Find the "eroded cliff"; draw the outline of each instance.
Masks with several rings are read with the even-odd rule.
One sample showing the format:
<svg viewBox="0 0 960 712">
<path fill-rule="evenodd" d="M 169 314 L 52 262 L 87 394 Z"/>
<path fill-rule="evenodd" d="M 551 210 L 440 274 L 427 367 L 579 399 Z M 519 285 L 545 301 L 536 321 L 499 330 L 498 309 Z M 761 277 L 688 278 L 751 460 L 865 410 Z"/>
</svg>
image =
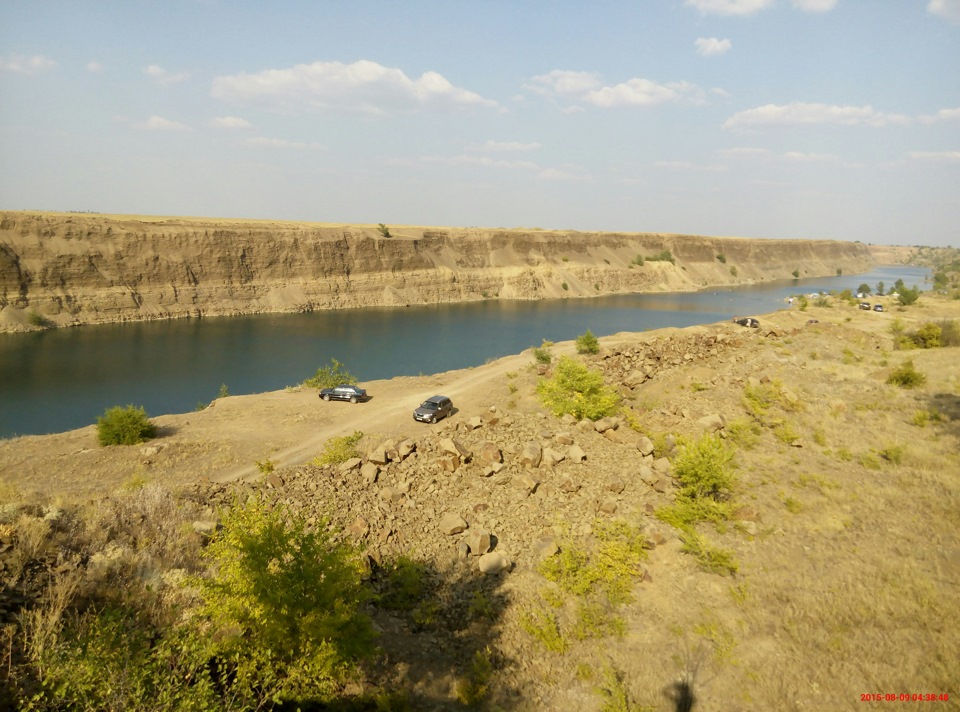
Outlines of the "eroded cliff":
<svg viewBox="0 0 960 712">
<path fill-rule="evenodd" d="M 866 245 L 834 241 L 740 239 L 668 234 L 404 227 L 390 227 L 391 237 L 384 237 L 375 226 L 190 218 L 166 218 L 18 212 L 0 212 L 0 330 L 28 329 L 30 324 L 70 325 L 152 319 L 469 301 L 491 298 L 526 299 L 594 296 L 611 293 L 692 290 L 715 285 L 735 285 L 792 277 L 795 270 L 803 277 L 863 272 L 874 262 Z M 675 262 L 646 260 L 643 265 L 635 264 L 637 256 L 649 257 L 668 250 Z"/>
</svg>

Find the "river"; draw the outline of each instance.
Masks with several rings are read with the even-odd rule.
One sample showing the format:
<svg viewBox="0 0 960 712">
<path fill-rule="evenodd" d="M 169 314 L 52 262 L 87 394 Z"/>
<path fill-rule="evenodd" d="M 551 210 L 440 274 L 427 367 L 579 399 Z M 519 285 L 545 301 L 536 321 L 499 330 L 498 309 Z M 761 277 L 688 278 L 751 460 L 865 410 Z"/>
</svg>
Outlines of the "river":
<svg viewBox="0 0 960 712">
<path fill-rule="evenodd" d="M 909 286 L 922 285 L 930 270 L 903 266 L 885 266 L 861 275 L 784 281 L 746 287 L 688 293 L 641 294 L 526 302 L 493 300 L 466 304 L 197 319 L 79 327 L 23 334 L 0 334 L 0 437 L 65 431 L 91 424 L 110 406 L 131 404 L 144 407 L 149 415 L 190 411 L 216 397 L 223 384 L 232 395 L 278 390 L 300 382 L 335 357 L 362 381 L 439 372 L 476 365 L 540 344 L 542 340 L 567 341 L 589 329 L 596 335 L 718 322 L 734 315 L 758 315 L 786 307 L 785 299 L 793 294 L 852 289 L 864 282 L 874 287 L 882 280 L 889 289 L 899 277 Z"/>
</svg>

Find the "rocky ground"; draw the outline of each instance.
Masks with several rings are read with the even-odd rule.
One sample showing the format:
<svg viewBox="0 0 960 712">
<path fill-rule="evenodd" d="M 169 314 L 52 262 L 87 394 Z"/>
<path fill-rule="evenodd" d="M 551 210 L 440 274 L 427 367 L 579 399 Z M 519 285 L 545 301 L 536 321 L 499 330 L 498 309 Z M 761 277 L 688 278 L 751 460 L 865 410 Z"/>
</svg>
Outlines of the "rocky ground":
<svg viewBox="0 0 960 712">
<path fill-rule="evenodd" d="M 856 709 L 864 693 L 949 693 L 955 701 L 960 621 L 960 359 L 955 348 L 895 351 L 889 327 L 900 318 L 908 331 L 929 320 L 960 318 L 960 303 L 925 297 L 914 307 L 875 314 L 840 304 L 761 316 L 758 330 L 726 324 L 604 337 L 599 355 L 585 357 L 624 397 L 623 414 L 597 423 L 550 415 L 535 397 L 536 382 L 551 374 L 526 352 L 475 369 L 365 384 L 374 399 L 364 404 L 322 403 L 312 391 L 293 391 L 221 399 L 199 413 L 157 417 L 161 437 L 144 446 L 97 448 L 93 427 L 53 436 L 28 436 L 0 442 L 0 473 L 8 499 L 52 504 L 99 499 L 130 484 L 160 484 L 183 492 L 200 531 L 215 525 L 218 509 L 246 493 L 264 492 L 315 524 L 325 520 L 364 549 L 374 580 L 380 567 L 407 556 L 426 571 L 427 596 L 411 611 L 377 613 L 386 659 L 379 674 L 409 688 L 426 709 L 456 708 L 457 685 L 480 654 L 494 664 L 484 705 L 502 709 L 596 710 L 622 693 L 639 709 L 681 709 L 688 689 L 697 698 L 696 710 Z M 719 433 L 736 454 L 735 518 L 721 526 L 699 525 L 705 541 L 730 555 L 726 565 L 709 572 L 686 548 L 679 532 L 654 514 L 674 501 L 677 486 L 672 467 L 683 447 L 704 433 Z M 545 580 L 538 564 L 565 551 L 592 551 L 614 521 L 636 526 L 644 534 L 645 562 L 631 573 L 631 600 L 583 636 L 575 628 L 577 599 Z M 419 401 L 437 392 L 452 397 L 458 412 L 434 426 L 414 423 L 409 413 Z M 358 457 L 336 465 L 311 464 L 330 438 L 362 430 Z M 887 376 L 909 358 L 928 380 L 909 391 L 887 383 Z M 562 651 L 531 631 L 530 621 L 543 611 L 555 611 Z M 554 347 L 554 355 L 575 353 L 569 342 Z M 614 617 L 623 621 L 618 630 L 603 628 Z"/>
</svg>

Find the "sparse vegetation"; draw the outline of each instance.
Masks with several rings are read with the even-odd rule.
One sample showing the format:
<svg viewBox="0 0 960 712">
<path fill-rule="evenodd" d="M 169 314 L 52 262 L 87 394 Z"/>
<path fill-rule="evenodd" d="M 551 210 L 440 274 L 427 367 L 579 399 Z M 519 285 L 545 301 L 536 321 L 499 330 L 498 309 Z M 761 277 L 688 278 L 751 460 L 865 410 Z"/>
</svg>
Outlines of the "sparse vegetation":
<svg viewBox="0 0 960 712">
<path fill-rule="evenodd" d="M 922 373 L 916 371 L 912 360 L 908 360 L 889 375 L 887 379 L 887 383 L 897 385 L 903 388 L 912 389 L 920 386 L 926 383 L 926 376 Z"/>
<path fill-rule="evenodd" d="M 564 291 L 568 291 L 569 290 L 569 286 L 567 282 L 565 281 L 564 281 L 561 286 Z"/>
<path fill-rule="evenodd" d="M 792 275 L 795 279 L 799 279 L 800 275 L 800 273 L 799 269 L 795 269 L 792 273 Z"/>
<path fill-rule="evenodd" d="M 647 256 L 645 259 L 648 261 L 661 261 L 670 262 L 671 264 L 675 264 L 675 259 L 672 253 L 668 248 L 662 251 L 651 256 Z"/>
<path fill-rule="evenodd" d="M 585 333 L 577 337 L 575 342 L 577 352 L 581 354 L 595 354 L 599 353 L 599 342 L 589 329 Z"/>
<path fill-rule="evenodd" d="M 554 344 L 550 341 L 544 339 L 539 347 L 535 347 L 533 350 L 533 355 L 536 362 L 539 363 L 549 365 L 552 361 L 553 357 L 551 349 Z"/>
<path fill-rule="evenodd" d="M 557 416 L 570 414 L 580 419 L 596 420 L 613 414 L 618 410 L 620 398 L 616 391 L 604 383 L 603 376 L 599 371 L 590 369 L 581 363 L 567 356 L 561 356 L 551 377 L 538 381 L 536 390 L 541 402 Z"/>
<path fill-rule="evenodd" d="M 128 406 L 124 407 L 117 406 L 109 409 L 97 421 L 97 429 L 98 441 L 101 446 L 138 444 L 154 437 L 156 433 L 156 428 L 150 421 L 143 407 Z"/>
<path fill-rule="evenodd" d="M 726 262 L 726 258 L 725 254 L 721 253 L 716 255 L 716 259 L 720 262 L 725 264 Z"/>
<path fill-rule="evenodd" d="M 341 362 L 333 358 L 330 365 L 321 367 L 317 371 L 314 376 L 303 381 L 302 385 L 308 388 L 319 389 L 333 387 L 343 384 L 352 384 L 357 382 L 357 378 L 347 371 Z"/>
<path fill-rule="evenodd" d="M 389 229 L 384 223 L 378 223 L 378 230 L 383 238 L 390 238 L 391 234 Z"/>
<path fill-rule="evenodd" d="M 357 447 L 363 436 L 363 432 L 355 431 L 352 435 L 335 437 L 328 440 L 321 454 L 314 458 L 310 463 L 317 466 L 340 464 L 352 458 L 359 457 L 360 453 Z"/>
</svg>

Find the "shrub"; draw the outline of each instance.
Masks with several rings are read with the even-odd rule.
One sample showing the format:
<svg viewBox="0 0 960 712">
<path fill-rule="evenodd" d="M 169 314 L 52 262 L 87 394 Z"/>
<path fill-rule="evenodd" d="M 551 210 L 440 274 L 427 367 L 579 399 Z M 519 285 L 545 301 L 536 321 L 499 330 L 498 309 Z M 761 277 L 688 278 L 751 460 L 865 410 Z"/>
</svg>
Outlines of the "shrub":
<svg viewBox="0 0 960 712">
<path fill-rule="evenodd" d="M 720 262 L 725 264 L 726 263 L 726 259 L 725 254 L 721 253 L 716 255 L 716 259 Z"/>
<path fill-rule="evenodd" d="M 562 286 L 562 289 L 566 291 L 569 290 L 569 286 L 567 282 L 564 281 L 561 286 Z"/>
<path fill-rule="evenodd" d="M 940 347 L 942 330 L 940 326 L 932 322 L 927 322 L 921 326 L 918 330 L 910 334 L 911 341 L 919 347 L 924 349 Z"/>
<path fill-rule="evenodd" d="M 670 250 L 667 249 L 646 258 L 647 261 L 664 261 L 672 263 L 670 264 L 675 264 L 675 259 L 672 254 Z"/>
<path fill-rule="evenodd" d="M 378 229 L 381 235 L 385 238 L 390 238 L 391 234 L 389 229 L 384 223 L 378 224 Z"/>
<path fill-rule="evenodd" d="M 357 446 L 363 436 L 362 431 L 356 431 L 352 434 L 347 436 L 342 436 L 330 438 L 326 443 L 323 452 L 311 461 L 311 464 L 318 466 L 339 464 L 356 457 L 360 456 Z"/>
<path fill-rule="evenodd" d="M 799 279 L 800 275 L 800 273 L 799 269 L 795 269 L 792 273 L 792 274 L 795 279 Z"/>
<path fill-rule="evenodd" d="M 586 418 L 594 420 L 611 415 L 617 411 L 621 399 L 615 390 L 604 383 L 602 374 L 598 371 L 589 369 L 584 365 L 569 357 L 563 356 L 559 361 L 551 378 L 540 380 L 537 385 L 537 392 L 540 399 L 556 416 L 570 414 L 580 419 Z"/>
<path fill-rule="evenodd" d="M 32 311 L 27 312 L 27 321 L 29 325 L 41 328 L 47 328 L 52 325 L 49 319 L 48 319 L 38 312 L 30 310 Z"/>
<path fill-rule="evenodd" d="M 960 345 L 960 323 L 956 320 L 948 319 L 944 319 L 939 322 L 939 326 L 941 330 L 940 341 L 941 346 L 946 347 L 951 347 Z"/>
<path fill-rule="evenodd" d="M 712 499 L 718 501 L 728 496 L 735 481 L 731 468 L 734 452 L 718 435 L 706 434 L 694 442 L 683 447 L 680 454 L 674 461 L 674 473 L 681 485 L 680 496 L 692 499 Z"/>
<path fill-rule="evenodd" d="M 597 354 L 599 351 L 599 342 L 589 329 L 584 333 L 576 338 L 576 348 L 578 353 L 583 354 Z"/>
<path fill-rule="evenodd" d="M 893 371 L 887 378 L 887 383 L 897 385 L 904 388 L 911 389 L 923 385 L 926 381 L 926 376 L 916 370 L 911 359 Z"/>
<path fill-rule="evenodd" d="M 630 264 L 630 265 L 643 266 L 645 261 L 644 256 L 637 254 Z"/>
<path fill-rule="evenodd" d="M 302 385 L 308 388 L 322 389 L 323 388 L 334 387 L 341 384 L 355 383 L 358 379 L 344 369 L 344 365 L 334 358 L 329 366 L 324 366 L 318 369 L 314 376 L 303 381 Z"/>
<path fill-rule="evenodd" d="M 221 669 L 220 681 L 236 699 L 253 706 L 286 700 L 331 698 L 353 664 L 375 652 L 372 623 L 363 609 L 371 594 L 361 580 L 362 567 L 354 550 L 336 542 L 324 521 L 309 529 L 304 519 L 279 506 L 271 507 L 255 497 L 244 504 L 235 504 L 222 520 L 223 527 L 203 552 L 213 574 L 195 581 L 202 597 L 201 615 L 210 623 L 209 653 Z"/>
<path fill-rule="evenodd" d="M 919 297 L 920 292 L 919 287 L 910 288 L 904 288 L 899 291 L 899 302 L 901 306 L 908 306 L 914 304 Z"/>
<path fill-rule="evenodd" d="M 101 446 L 118 445 L 130 445 L 143 442 L 155 436 L 156 428 L 149 420 L 143 407 L 136 407 L 129 405 L 125 407 L 116 406 L 107 410 L 104 415 L 97 419 L 98 440 Z"/>
<path fill-rule="evenodd" d="M 547 340 L 543 340 L 541 346 L 533 348 L 533 354 L 536 361 L 543 364 L 550 364 L 552 361 L 552 354 L 550 349 L 553 345 L 553 342 Z"/>
<path fill-rule="evenodd" d="M 217 398 L 224 398 L 229 397 L 230 393 L 226 384 L 222 384 L 219 389 L 218 393 Z"/>
<path fill-rule="evenodd" d="M 736 267 L 735 266 L 731 266 L 729 271 L 730 271 L 731 276 L 735 277 L 738 276 L 738 272 Z"/>
</svg>

